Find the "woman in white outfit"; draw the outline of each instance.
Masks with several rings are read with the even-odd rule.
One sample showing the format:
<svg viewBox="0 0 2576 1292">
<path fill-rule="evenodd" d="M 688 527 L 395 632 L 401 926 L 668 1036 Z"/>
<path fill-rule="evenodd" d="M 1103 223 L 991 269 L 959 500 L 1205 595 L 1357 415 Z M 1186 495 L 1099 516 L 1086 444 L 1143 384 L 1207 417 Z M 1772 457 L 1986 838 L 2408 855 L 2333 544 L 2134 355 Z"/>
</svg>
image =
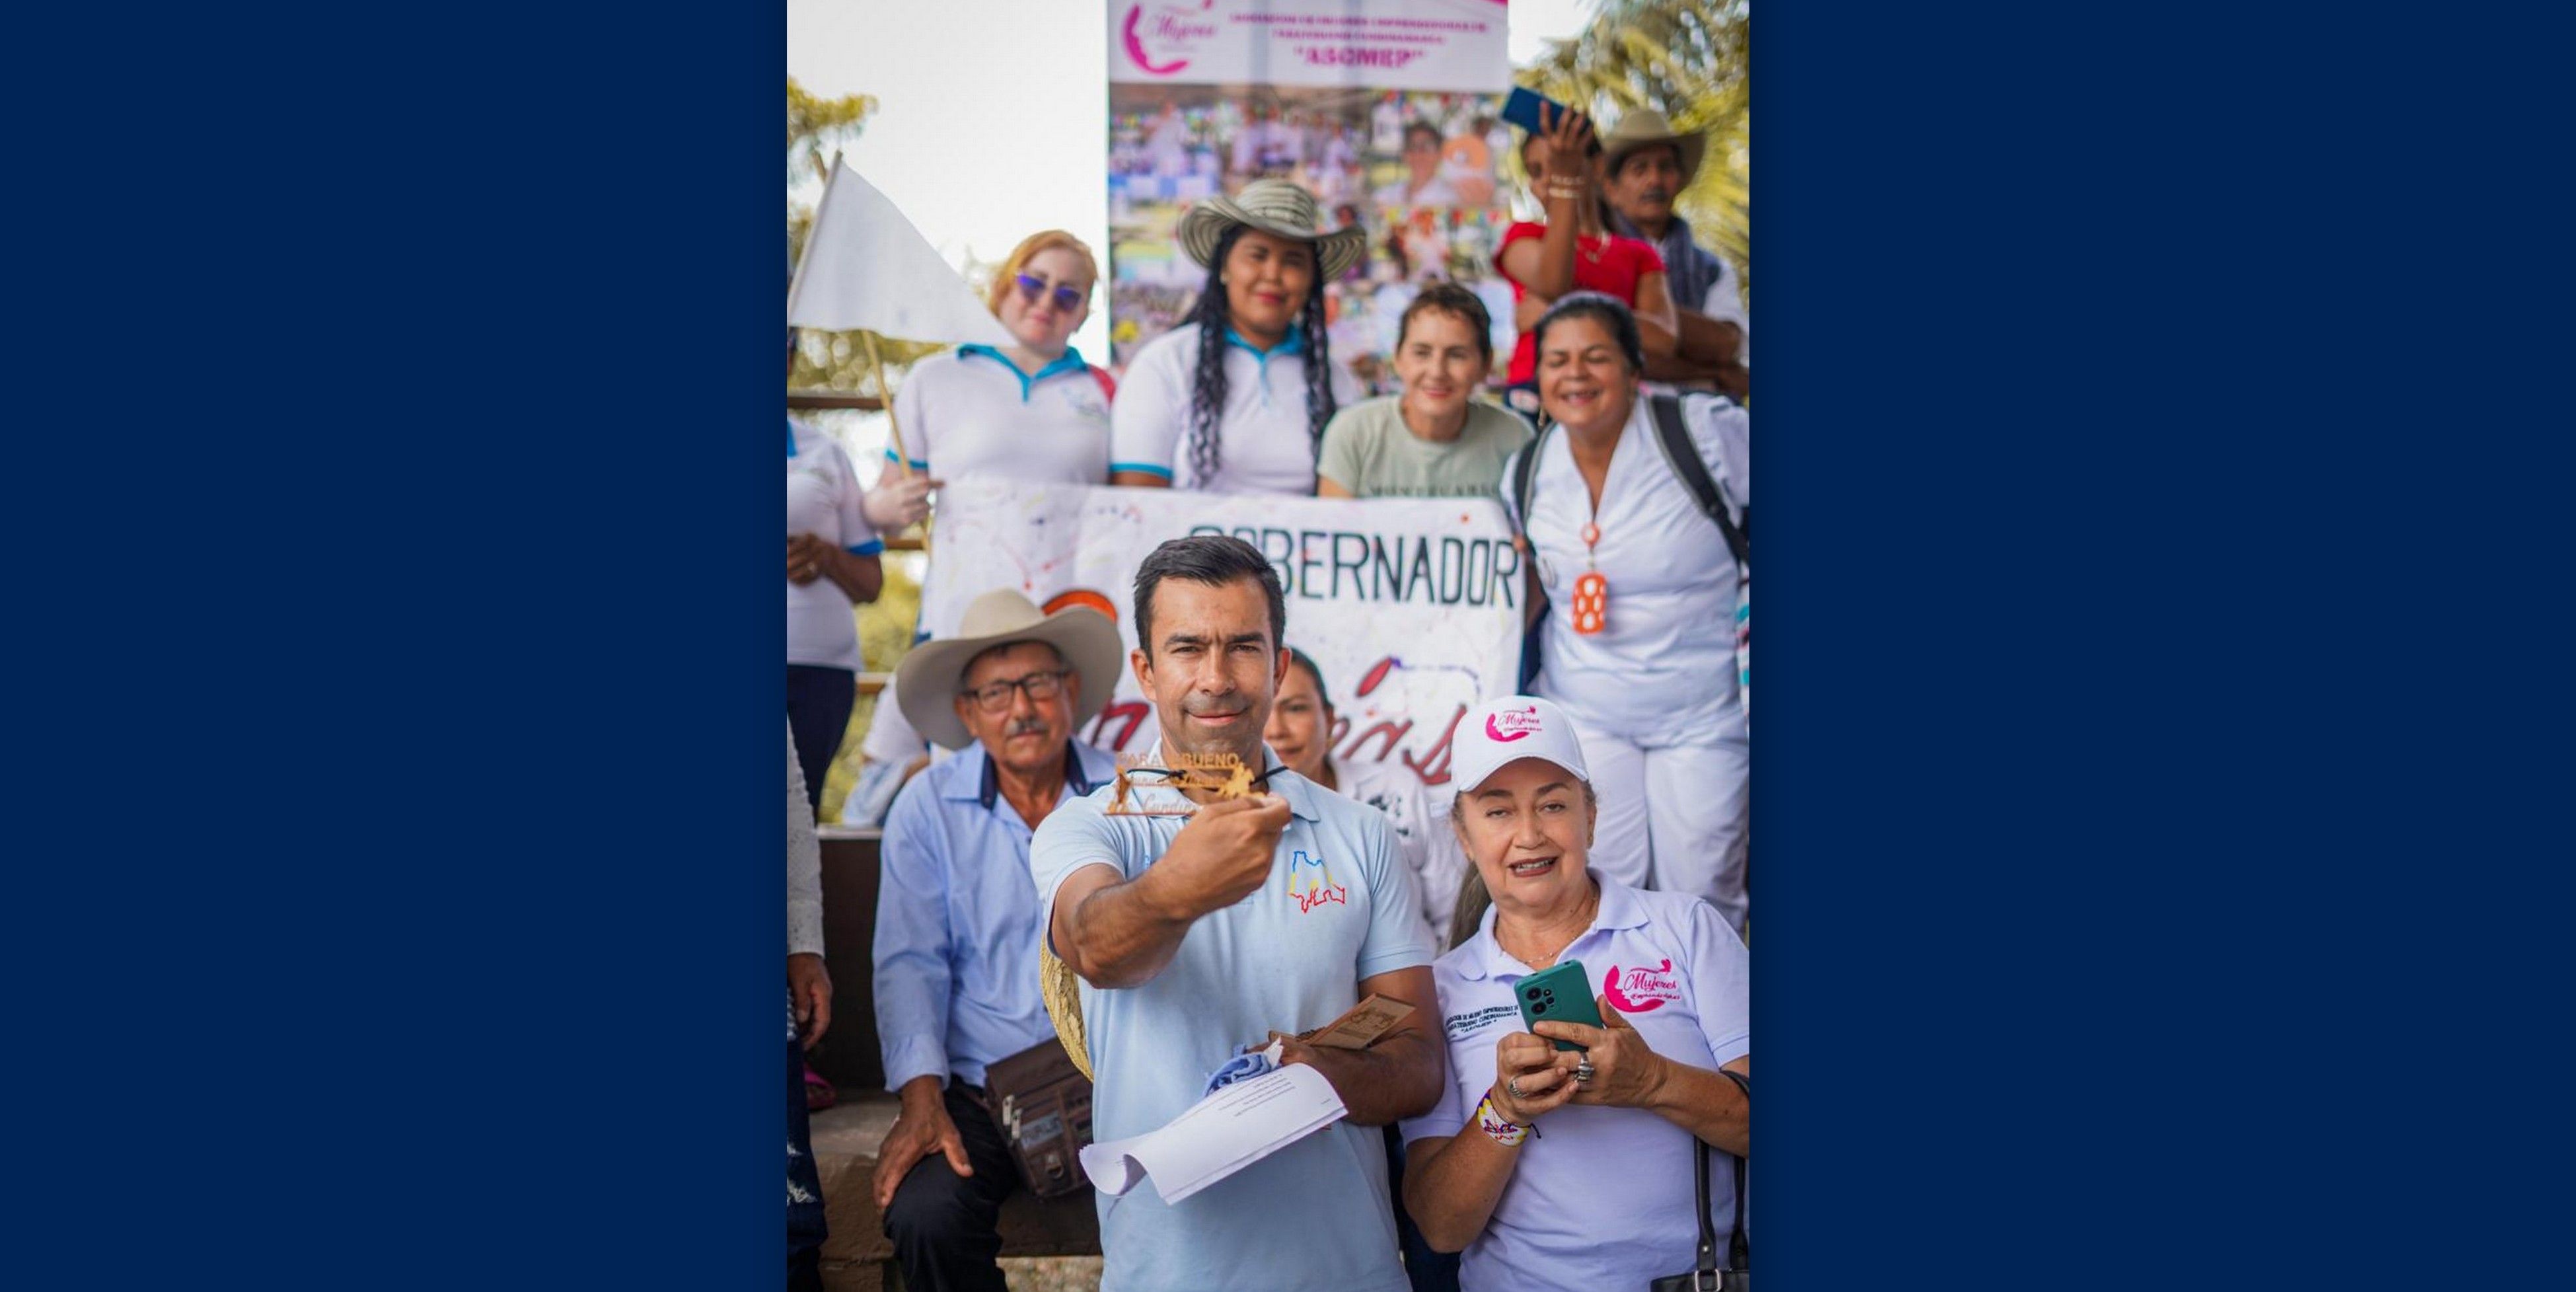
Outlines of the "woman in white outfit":
<svg viewBox="0 0 2576 1292">
<path fill-rule="evenodd" d="M 1366 230 L 1356 227 L 1321 233 L 1315 197 L 1285 179 L 1250 182 L 1236 198 L 1213 197 L 1192 206 L 1175 231 L 1181 250 L 1209 272 L 1189 322 L 1146 344 L 1129 366 L 1113 419 L 1111 482 L 1117 485 L 1311 497 L 1322 431 L 1338 408 L 1363 396 L 1356 379 L 1330 359 L 1324 288 L 1365 256 Z"/>
<path fill-rule="evenodd" d="M 1003 262 L 989 290 L 988 305 L 1015 343 L 1006 349 L 973 343 L 924 358 L 909 370 L 895 397 L 896 422 L 908 460 L 900 464 L 890 443 L 876 486 L 868 495 L 869 519 L 891 534 L 926 517 L 931 490 L 948 481 L 984 478 L 1081 485 L 1107 484 L 1113 381 L 1069 343 L 1086 320 L 1099 273 L 1091 249 L 1068 232 L 1048 229 L 1025 238 Z M 896 703 L 879 703 L 861 748 L 867 763 L 842 814 L 845 821 L 873 824 L 890 805 L 906 768 L 929 752 Z"/>
<path fill-rule="evenodd" d="M 1599 293 L 1574 293 L 1555 303 L 1535 326 L 1541 407 L 1555 423 L 1522 453 L 1538 453 L 1528 517 L 1514 516 L 1533 550 L 1532 579 L 1550 608 L 1539 630 L 1539 670 L 1529 690 L 1561 703 L 1579 729 L 1600 801 L 1600 866 L 1626 884 L 1692 894 L 1709 900 L 1739 931 L 1747 921 L 1748 727 L 1738 691 L 1733 632 L 1739 568 L 1721 530 L 1698 505 L 1657 442 L 1648 402 L 1638 391 L 1644 355 L 1635 318 L 1623 304 Z M 1734 517 L 1749 504 L 1749 423 L 1745 410 L 1720 396 L 1682 395 L 1683 426 Z M 1507 496 L 1518 477 L 1518 454 L 1503 474 Z"/>
<path fill-rule="evenodd" d="M 1434 962 L 1435 989 L 1448 1046 L 1449 1078 L 1433 1111 L 1401 1123 L 1407 1151 L 1404 1202 L 1434 1250 L 1464 1252 L 1459 1284 L 1479 1292 L 1589 1288 L 1635 1290 L 1692 1267 L 1697 1236 L 1695 1165 L 1709 1151 L 1749 1155 L 1749 958 L 1743 943 L 1706 904 L 1679 893 L 1639 891 L 1608 875 L 1606 842 L 1593 837 L 1595 768 L 1557 705 L 1525 695 L 1486 702 L 1464 715 L 1452 749 L 1455 831 L 1494 899 L 1472 937 Z M 1518 987 L 1534 973 L 1579 963 L 1584 985 L 1565 982 L 1556 997 L 1591 996 L 1602 1025 L 1523 1019 Z M 1709 1219 L 1725 1252 L 1736 1212 L 1729 1162 L 1712 1169 Z"/>
</svg>

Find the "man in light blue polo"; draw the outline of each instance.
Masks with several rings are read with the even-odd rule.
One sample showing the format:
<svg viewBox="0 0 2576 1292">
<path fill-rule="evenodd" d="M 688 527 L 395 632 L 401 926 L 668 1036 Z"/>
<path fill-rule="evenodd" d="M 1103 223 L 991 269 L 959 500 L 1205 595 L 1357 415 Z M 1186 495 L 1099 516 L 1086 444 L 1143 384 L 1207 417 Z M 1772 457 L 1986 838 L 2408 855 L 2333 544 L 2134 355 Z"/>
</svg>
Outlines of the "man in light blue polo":
<svg viewBox="0 0 2576 1292">
<path fill-rule="evenodd" d="M 896 800 L 885 827 L 874 951 L 877 1026 L 888 1086 L 902 1097 L 902 1112 L 880 1147 L 873 1186 L 908 1289 L 1004 1292 L 997 1215 L 1017 1179 L 1010 1148 L 982 1097 L 988 1067 L 1035 1046 L 1058 1046 L 1038 988 L 1039 908 L 1027 876 L 1033 830 L 1064 803 L 1113 777 L 1111 757 L 1071 738 L 1078 725 L 1096 716 L 1114 690 L 1122 647 L 1112 621 L 1094 609 L 1070 608 L 1048 617 L 1015 590 L 989 592 L 968 606 L 957 637 L 918 645 L 898 669 L 896 695 L 916 730 L 960 753 L 915 777 Z"/>
<path fill-rule="evenodd" d="M 1430 1109 L 1445 1081 L 1429 967 L 1433 954 L 1384 815 L 1319 787 L 1279 765 L 1260 738 L 1285 667 L 1283 591 L 1273 568 L 1251 545 L 1227 536 L 1195 536 L 1163 543 L 1138 569 L 1133 600 L 1138 642 L 1130 666 L 1155 705 L 1162 737 L 1148 764 L 1168 753 L 1233 754 L 1264 776 L 1256 796 L 1218 803 L 1193 792 L 1194 816 L 1105 815 L 1110 788 L 1067 803 L 1038 829 L 1030 862 L 1052 947 L 1076 974 L 1095 1080 L 1094 1135 L 1103 1142 L 1158 1129 L 1203 1097 L 1209 1077 L 1245 1043 L 1325 1025 L 1372 992 L 1414 1004 L 1417 1012 L 1366 1050 L 1322 1049 L 1287 1040 L 1282 1061 L 1309 1064 L 1327 1077 L 1350 1115 L 1173 1206 L 1150 1185 L 1098 1199 L 1105 1264 L 1102 1292 L 1194 1292 L 1230 1288 L 1404 1292 L 1379 1127 Z"/>
</svg>

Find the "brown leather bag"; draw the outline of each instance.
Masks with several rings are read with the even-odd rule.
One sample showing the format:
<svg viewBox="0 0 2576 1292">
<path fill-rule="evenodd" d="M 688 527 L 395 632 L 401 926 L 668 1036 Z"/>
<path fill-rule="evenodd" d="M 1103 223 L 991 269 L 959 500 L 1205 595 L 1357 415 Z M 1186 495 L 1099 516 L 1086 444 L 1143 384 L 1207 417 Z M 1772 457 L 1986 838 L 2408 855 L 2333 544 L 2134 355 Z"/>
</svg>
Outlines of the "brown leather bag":
<svg viewBox="0 0 2576 1292">
<path fill-rule="evenodd" d="M 1079 1150 L 1092 1142 L 1092 1082 L 1077 1069 L 1061 1042 L 1052 1039 L 987 1066 L 984 1102 L 1007 1141 L 1024 1182 L 1040 1198 L 1060 1197 L 1089 1187 L 1078 1161 Z"/>
</svg>

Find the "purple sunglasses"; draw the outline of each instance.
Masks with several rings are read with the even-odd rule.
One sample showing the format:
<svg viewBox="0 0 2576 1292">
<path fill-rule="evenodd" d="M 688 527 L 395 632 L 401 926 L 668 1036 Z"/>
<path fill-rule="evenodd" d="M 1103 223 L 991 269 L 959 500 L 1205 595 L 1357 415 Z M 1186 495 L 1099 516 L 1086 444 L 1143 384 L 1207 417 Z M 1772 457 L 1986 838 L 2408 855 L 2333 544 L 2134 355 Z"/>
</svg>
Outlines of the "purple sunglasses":
<svg viewBox="0 0 2576 1292">
<path fill-rule="evenodd" d="M 1087 298 L 1087 292 L 1065 285 L 1055 285 L 1051 291 L 1052 303 L 1060 310 L 1069 313 L 1079 308 Z M 1023 301 L 1034 306 L 1048 291 L 1049 283 L 1022 272 L 1014 278 Z"/>
</svg>

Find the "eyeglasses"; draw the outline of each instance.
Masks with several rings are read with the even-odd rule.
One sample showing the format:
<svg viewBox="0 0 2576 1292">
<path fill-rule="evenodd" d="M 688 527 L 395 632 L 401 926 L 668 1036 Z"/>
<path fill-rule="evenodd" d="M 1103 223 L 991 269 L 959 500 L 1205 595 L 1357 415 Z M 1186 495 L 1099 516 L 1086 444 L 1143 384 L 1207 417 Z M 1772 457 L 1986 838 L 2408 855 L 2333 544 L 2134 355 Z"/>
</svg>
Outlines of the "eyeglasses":
<svg viewBox="0 0 2576 1292">
<path fill-rule="evenodd" d="M 961 695 L 972 699 L 980 711 L 988 714 L 1002 712 L 1011 706 L 1014 691 L 1024 691 L 1032 702 L 1051 700 L 1062 690 L 1062 679 L 1072 673 L 1070 668 L 1033 673 L 1017 679 L 996 682 L 978 689 L 960 691 Z"/>
<path fill-rule="evenodd" d="M 1065 284 L 1057 284 L 1052 287 L 1052 302 L 1060 311 L 1073 312 L 1087 300 L 1087 291 Z M 1049 294 L 1049 285 L 1046 281 L 1027 274 L 1018 274 L 1014 280 L 1025 303 L 1035 305 L 1043 296 Z"/>
</svg>

